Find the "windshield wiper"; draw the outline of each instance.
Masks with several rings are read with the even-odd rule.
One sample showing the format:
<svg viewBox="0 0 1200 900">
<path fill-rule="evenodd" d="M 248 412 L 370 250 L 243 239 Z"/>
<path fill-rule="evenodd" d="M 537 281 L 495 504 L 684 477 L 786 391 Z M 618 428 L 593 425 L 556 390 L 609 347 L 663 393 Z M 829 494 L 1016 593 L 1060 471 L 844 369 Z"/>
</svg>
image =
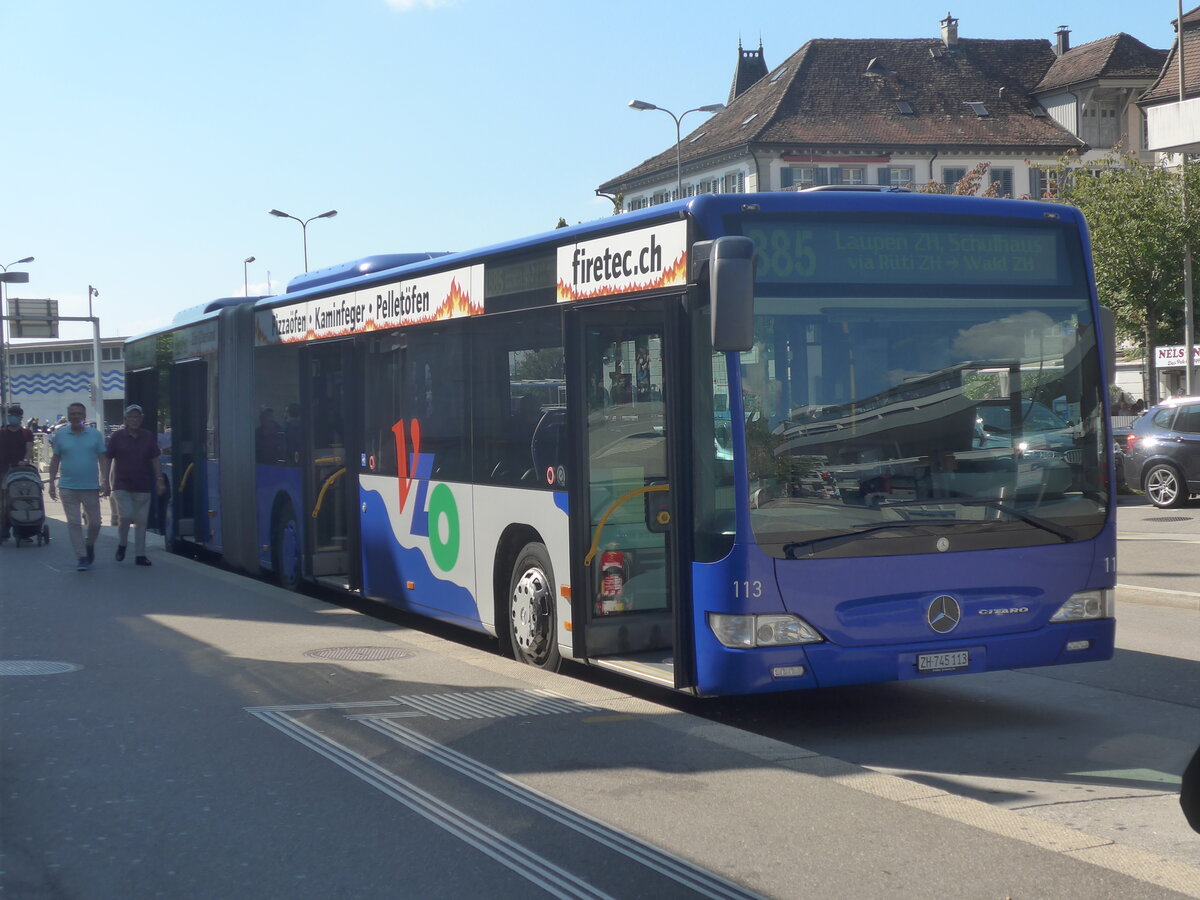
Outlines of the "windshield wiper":
<svg viewBox="0 0 1200 900">
<path fill-rule="evenodd" d="M 796 559 L 795 551 L 806 549 L 811 553 L 815 548 L 820 547 L 828 549 L 855 541 L 870 533 L 888 530 L 909 530 L 920 529 L 930 526 L 949 526 L 961 524 L 959 519 L 932 519 L 917 521 L 896 521 L 887 523 L 858 526 L 853 532 L 837 534 L 806 541 L 786 543 L 782 548 L 786 558 Z"/>
<path fill-rule="evenodd" d="M 1065 542 L 1074 542 L 1078 537 L 1073 530 L 1060 526 L 1044 518 L 1024 512 L 1005 503 L 1003 498 L 932 498 L 928 499 L 891 501 L 882 503 L 881 507 L 891 508 L 905 506 L 935 506 L 939 505 L 982 506 L 1000 511 L 1028 524 L 1061 538 Z"/>
</svg>

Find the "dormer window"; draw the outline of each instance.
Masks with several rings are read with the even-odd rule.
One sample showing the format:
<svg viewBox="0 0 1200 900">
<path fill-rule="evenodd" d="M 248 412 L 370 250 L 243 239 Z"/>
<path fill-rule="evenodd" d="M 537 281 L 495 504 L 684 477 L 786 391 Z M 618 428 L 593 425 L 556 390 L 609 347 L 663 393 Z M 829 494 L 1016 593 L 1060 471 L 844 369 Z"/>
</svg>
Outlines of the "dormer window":
<svg viewBox="0 0 1200 900">
<path fill-rule="evenodd" d="M 788 66 L 785 65 L 779 69 L 772 75 L 770 79 L 770 83 L 774 83 L 782 76 L 787 72 Z"/>
<path fill-rule="evenodd" d="M 968 105 L 977 116 L 981 118 L 989 117 L 990 115 L 984 103 L 968 101 L 963 105 Z"/>
<path fill-rule="evenodd" d="M 901 100 L 895 101 L 895 105 L 898 111 L 903 115 L 910 116 L 915 115 L 914 109 L 908 101 Z"/>
<path fill-rule="evenodd" d="M 753 112 L 749 117 L 742 121 L 741 125 L 743 126 L 749 124 L 752 120 L 756 118 L 758 114 Z"/>
<path fill-rule="evenodd" d="M 869 76 L 875 76 L 886 77 L 895 74 L 883 61 L 881 57 L 873 57 L 870 61 L 864 73 Z"/>
</svg>

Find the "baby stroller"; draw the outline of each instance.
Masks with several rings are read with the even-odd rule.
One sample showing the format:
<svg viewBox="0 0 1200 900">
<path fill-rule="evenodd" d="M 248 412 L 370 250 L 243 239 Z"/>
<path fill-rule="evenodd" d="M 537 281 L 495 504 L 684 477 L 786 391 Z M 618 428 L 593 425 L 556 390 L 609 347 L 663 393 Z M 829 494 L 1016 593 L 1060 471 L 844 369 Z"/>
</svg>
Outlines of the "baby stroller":
<svg viewBox="0 0 1200 900">
<path fill-rule="evenodd" d="M 8 523 L 15 545 L 19 546 L 22 540 L 35 540 L 39 546 L 50 541 L 49 527 L 46 521 L 42 492 L 42 482 L 37 469 L 33 465 L 17 465 L 11 466 L 4 479 L 4 500 Z"/>
</svg>

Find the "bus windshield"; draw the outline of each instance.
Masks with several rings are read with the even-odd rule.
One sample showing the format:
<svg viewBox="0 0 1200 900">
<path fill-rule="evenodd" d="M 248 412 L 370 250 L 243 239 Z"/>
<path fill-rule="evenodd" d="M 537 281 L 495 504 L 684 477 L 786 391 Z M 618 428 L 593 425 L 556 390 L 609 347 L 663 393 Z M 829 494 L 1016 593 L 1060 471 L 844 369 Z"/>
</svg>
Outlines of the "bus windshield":
<svg viewBox="0 0 1200 900">
<path fill-rule="evenodd" d="M 764 217 L 743 224 L 760 249 L 753 349 L 740 355 L 752 527 L 758 544 L 775 557 L 872 556 L 1069 542 L 1094 537 L 1106 521 L 1107 488 L 1098 348 L 1079 237 L 1056 222 L 971 222 L 928 219 L 776 222 Z"/>
</svg>

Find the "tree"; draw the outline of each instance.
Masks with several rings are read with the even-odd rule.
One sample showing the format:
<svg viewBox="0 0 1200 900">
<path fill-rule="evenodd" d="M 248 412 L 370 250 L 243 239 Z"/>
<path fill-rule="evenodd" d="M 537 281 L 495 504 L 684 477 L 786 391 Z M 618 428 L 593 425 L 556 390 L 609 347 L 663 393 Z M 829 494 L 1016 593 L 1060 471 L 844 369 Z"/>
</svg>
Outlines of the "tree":
<svg viewBox="0 0 1200 900">
<path fill-rule="evenodd" d="M 1145 354 L 1144 394 L 1149 404 L 1157 401 L 1157 384 L 1152 365 L 1160 333 L 1182 334 L 1184 245 L 1200 246 L 1197 211 L 1200 200 L 1200 175 L 1194 166 L 1187 167 L 1186 185 L 1178 172 L 1144 162 L 1117 147 L 1105 160 L 1081 164 L 1073 154 L 1061 158 L 1058 165 L 1047 170 L 1049 183 L 1056 185 L 1058 199 L 1080 209 L 1089 223 L 1099 300 L 1114 310 L 1118 336 L 1137 340 Z M 1185 190 L 1187 198 L 1186 222 L 1184 211 Z"/>
</svg>

